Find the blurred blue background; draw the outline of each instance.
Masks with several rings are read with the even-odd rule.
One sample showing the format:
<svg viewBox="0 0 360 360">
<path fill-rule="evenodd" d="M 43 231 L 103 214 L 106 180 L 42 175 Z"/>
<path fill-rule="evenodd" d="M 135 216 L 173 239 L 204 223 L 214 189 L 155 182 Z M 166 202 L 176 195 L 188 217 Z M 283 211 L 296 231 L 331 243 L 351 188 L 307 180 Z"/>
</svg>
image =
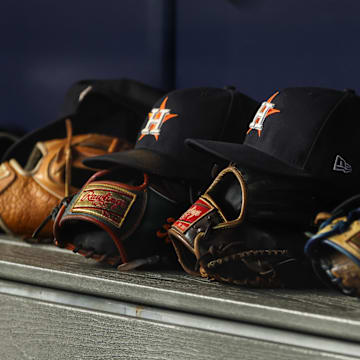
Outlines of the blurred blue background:
<svg viewBox="0 0 360 360">
<path fill-rule="evenodd" d="M 131 78 L 168 90 L 179 88 L 206 85 L 215 86 L 234 85 L 241 91 L 259 100 L 265 99 L 276 90 L 286 87 L 307 85 L 360 90 L 360 75 L 358 69 L 360 62 L 359 36 L 360 32 L 360 2 L 356 0 L 324 0 L 320 1 L 270 0 L 109 0 L 101 2 L 80 0 L 74 1 L 64 0 L 60 2 L 37 0 L 22 2 L 2 0 L 0 21 L 1 56 L 1 115 L 0 128 L 32 130 L 56 119 L 65 93 L 72 83 L 82 79 Z"/>
</svg>

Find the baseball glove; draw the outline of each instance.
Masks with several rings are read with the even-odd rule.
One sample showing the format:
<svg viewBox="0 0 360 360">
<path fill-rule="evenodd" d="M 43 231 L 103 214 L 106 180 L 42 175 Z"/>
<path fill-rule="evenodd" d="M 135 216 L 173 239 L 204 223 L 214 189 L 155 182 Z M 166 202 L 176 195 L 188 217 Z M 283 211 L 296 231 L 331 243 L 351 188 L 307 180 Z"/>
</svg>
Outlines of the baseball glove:
<svg viewBox="0 0 360 360">
<path fill-rule="evenodd" d="M 347 295 L 360 297 L 360 194 L 345 201 L 338 206 L 330 213 L 319 213 L 316 222 L 320 224 L 318 232 L 307 241 L 305 248 L 305 252 L 310 258 L 315 271 L 318 276 L 325 284 L 338 290 Z"/>
<path fill-rule="evenodd" d="M 313 277 L 311 267 L 303 253 L 303 247 L 307 239 L 304 233 L 309 228 L 319 206 L 326 204 L 329 200 L 322 198 L 320 189 L 322 185 L 310 179 L 295 180 L 284 177 L 260 173 L 249 169 L 240 171 L 233 165 L 221 171 L 207 190 L 171 227 L 169 235 L 177 253 L 179 261 L 184 269 L 188 273 L 230 283 L 260 287 L 274 287 L 311 285 Z"/>
<path fill-rule="evenodd" d="M 85 157 L 99 155 L 106 153 L 130 148 L 131 144 L 114 137 L 96 134 L 87 134 L 72 136 L 71 123 L 69 119 L 66 123 L 68 135 L 66 139 L 55 139 L 37 143 L 29 157 L 26 166 L 22 167 L 15 158 L 4 162 L 0 165 L 0 227 L 7 233 L 25 238 L 31 238 L 33 233 L 62 198 L 77 191 L 96 170 L 83 165 L 82 161 Z M 48 223 L 35 235 L 39 238 L 52 238 L 52 224 Z"/>
<path fill-rule="evenodd" d="M 56 245 L 71 250 L 84 256 L 116 267 L 120 270 L 128 270 L 144 266 L 159 267 L 174 267 L 178 266 L 175 253 L 167 235 L 167 231 L 174 220 L 188 205 L 188 201 L 185 206 L 183 199 L 188 198 L 186 186 L 158 177 L 130 169 L 114 169 L 101 171 L 92 176 L 78 193 L 72 197 L 64 200 L 60 206 L 55 212 L 54 235 Z"/>
</svg>

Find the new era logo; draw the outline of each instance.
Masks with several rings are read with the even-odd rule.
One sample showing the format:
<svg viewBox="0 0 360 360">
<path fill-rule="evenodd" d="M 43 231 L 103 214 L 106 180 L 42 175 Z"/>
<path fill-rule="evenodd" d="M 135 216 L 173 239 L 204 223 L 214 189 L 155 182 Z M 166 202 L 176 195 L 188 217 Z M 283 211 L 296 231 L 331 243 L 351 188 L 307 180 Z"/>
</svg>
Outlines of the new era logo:
<svg viewBox="0 0 360 360">
<path fill-rule="evenodd" d="M 345 161 L 340 155 L 337 155 L 334 163 L 333 170 L 336 171 L 342 172 L 347 174 L 352 172 L 352 166 Z"/>
</svg>

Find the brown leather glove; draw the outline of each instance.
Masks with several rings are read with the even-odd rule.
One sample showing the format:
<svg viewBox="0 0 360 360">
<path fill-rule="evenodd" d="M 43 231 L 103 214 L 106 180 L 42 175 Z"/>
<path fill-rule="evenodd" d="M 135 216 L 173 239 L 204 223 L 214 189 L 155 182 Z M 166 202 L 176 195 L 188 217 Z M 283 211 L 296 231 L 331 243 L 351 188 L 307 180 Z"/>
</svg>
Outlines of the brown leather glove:
<svg viewBox="0 0 360 360">
<path fill-rule="evenodd" d="M 164 268 L 171 268 L 178 267 L 174 250 L 167 236 L 167 231 L 174 220 L 188 205 L 188 187 L 157 176 L 145 174 L 139 171 L 119 168 L 110 171 L 106 170 L 94 174 L 77 194 L 64 199 L 61 206 L 54 210 L 55 219 L 54 226 L 54 239 L 56 245 L 97 261 L 106 263 L 117 268 L 122 271 L 134 269 L 139 267 Z"/>
<path fill-rule="evenodd" d="M 0 227 L 7 233 L 21 236 L 25 238 L 30 238 L 34 232 L 57 204 L 66 196 L 76 192 L 96 170 L 86 166 L 81 162 L 85 157 L 95 156 L 110 152 L 130 149 L 133 146 L 126 141 L 114 137 L 97 134 L 85 134 L 72 136 L 71 124 L 68 120 L 67 125 L 68 136 L 64 139 L 55 139 L 37 143 L 29 157 L 27 164 L 24 168 L 14 159 L 5 162 L 0 165 Z M 52 238 L 52 222 L 48 222 L 41 230 L 37 236 L 41 238 Z"/>
<path fill-rule="evenodd" d="M 196 275 L 231 283 L 259 287 L 303 286 L 313 282 L 311 267 L 303 253 L 303 247 L 307 239 L 304 233 L 310 226 L 320 204 L 326 205 L 326 199 L 322 199 L 322 185 L 310 179 L 291 179 L 286 177 L 259 173 L 251 169 L 241 170 L 231 166 L 221 172 L 202 196 L 174 223 L 168 232 L 182 266 L 189 274 Z"/>
</svg>

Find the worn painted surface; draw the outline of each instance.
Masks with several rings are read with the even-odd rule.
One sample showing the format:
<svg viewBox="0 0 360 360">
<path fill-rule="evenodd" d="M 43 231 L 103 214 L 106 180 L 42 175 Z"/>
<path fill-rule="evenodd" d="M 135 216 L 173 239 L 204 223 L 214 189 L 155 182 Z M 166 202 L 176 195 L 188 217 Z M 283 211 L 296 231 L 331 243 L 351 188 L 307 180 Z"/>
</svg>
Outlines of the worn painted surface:
<svg viewBox="0 0 360 360">
<path fill-rule="evenodd" d="M 122 272 L 97 264 L 78 255 L 63 251 L 51 246 L 40 247 L 27 245 L 20 241 L 0 240 L 0 278 L 86 294 L 94 295 L 138 304 L 158 307 L 213 317 L 234 320 L 258 325 L 360 342 L 360 315 L 359 300 L 326 290 L 257 290 L 225 285 L 189 276 L 183 273 L 155 272 L 144 272 L 140 271 Z"/>
<path fill-rule="evenodd" d="M 92 310 L 60 305 L 48 302 L 37 301 L 19 297 L 0 294 L 0 337 L 1 359 L 7 360 L 14 359 L 20 360 L 31 359 L 186 359 L 267 359 L 271 360 L 280 359 L 354 359 L 355 357 L 300 347 L 281 344 L 268 341 L 251 339 L 246 337 L 223 334 L 218 332 L 204 331 L 191 328 L 138 319 L 133 317 L 123 316 Z"/>
</svg>

